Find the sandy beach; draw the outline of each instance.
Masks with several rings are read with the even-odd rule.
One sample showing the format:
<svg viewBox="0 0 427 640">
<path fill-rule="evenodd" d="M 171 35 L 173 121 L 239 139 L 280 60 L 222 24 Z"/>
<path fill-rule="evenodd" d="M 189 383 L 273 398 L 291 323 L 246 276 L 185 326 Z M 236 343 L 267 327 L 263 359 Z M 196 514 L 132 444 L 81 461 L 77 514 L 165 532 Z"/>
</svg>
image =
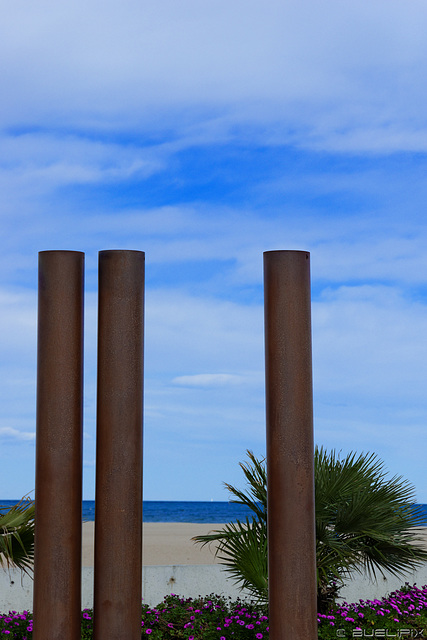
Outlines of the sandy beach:
<svg viewBox="0 0 427 640">
<path fill-rule="evenodd" d="M 214 554 L 216 546 L 213 544 L 209 546 L 202 547 L 191 540 L 193 536 L 206 534 L 223 528 L 224 524 L 194 523 L 143 523 L 143 565 L 182 565 L 213 564 L 219 563 Z M 82 566 L 94 566 L 94 522 L 83 522 L 82 557 Z M 419 527 L 417 531 L 421 545 L 427 550 L 427 527 Z"/>
<path fill-rule="evenodd" d="M 220 524 L 198 523 L 143 523 L 143 565 L 183 565 L 214 564 L 218 562 L 214 557 L 215 545 L 202 547 L 191 540 L 193 536 L 206 534 L 213 531 L 222 529 L 224 525 Z M 82 546 L 82 566 L 94 566 L 94 521 L 83 523 Z"/>
</svg>

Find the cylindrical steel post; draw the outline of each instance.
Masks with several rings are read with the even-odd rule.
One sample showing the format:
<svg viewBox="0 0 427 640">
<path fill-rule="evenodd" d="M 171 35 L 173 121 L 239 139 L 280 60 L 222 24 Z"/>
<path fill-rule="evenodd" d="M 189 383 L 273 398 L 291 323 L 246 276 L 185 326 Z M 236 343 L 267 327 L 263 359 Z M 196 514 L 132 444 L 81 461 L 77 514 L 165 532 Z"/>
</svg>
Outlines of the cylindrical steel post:
<svg viewBox="0 0 427 640">
<path fill-rule="evenodd" d="M 83 399 L 83 317 L 84 253 L 69 251 L 44 251 L 39 254 L 37 390 L 35 520 L 34 613 L 34 629 L 33 636 L 35 640 L 80 640 L 81 594 L 81 520 L 82 498 L 82 421 Z"/>
<path fill-rule="evenodd" d="M 312 385 L 310 274 L 310 254 L 303 251 L 269 251 L 264 254 L 266 390 L 267 444 L 267 492 L 269 576 L 269 623 L 271 640 L 313 640 L 317 638 L 314 484 L 313 412 Z"/>
<path fill-rule="evenodd" d="M 144 253 L 139 251 L 113 250 L 99 252 L 98 370 L 95 532 L 94 631 L 94 640 L 141 640 L 142 560 L 142 452 L 144 293 Z"/>
</svg>

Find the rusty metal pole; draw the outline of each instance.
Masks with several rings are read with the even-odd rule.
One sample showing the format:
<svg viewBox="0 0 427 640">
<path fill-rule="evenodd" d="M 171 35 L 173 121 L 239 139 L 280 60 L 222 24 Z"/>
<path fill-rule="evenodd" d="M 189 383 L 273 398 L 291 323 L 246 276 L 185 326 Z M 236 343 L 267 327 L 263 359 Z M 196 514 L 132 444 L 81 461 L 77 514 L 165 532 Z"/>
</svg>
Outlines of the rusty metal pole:
<svg viewBox="0 0 427 640">
<path fill-rule="evenodd" d="M 35 527 L 34 602 L 34 640 L 80 640 L 81 594 L 81 534 L 82 478 L 83 340 L 84 253 L 69 251 L 44 251 L 39 254 L 37 389 Z"/>
<path fill-rule="evenodd" d="M 94 640 L 141 640 L 142 565 L 142 448 L 143 370 L 144 292 L 144 253 L 139 251 L 111 250 L 99 253 L 98 371 L 95 536 L 94 625 Z"/>
<path fill-rule="evenodd" d="M 269 582 L 269 623 L 271 640 L 315 640 L 317 636 L 316 564 L 315 549 L 314 470 L 310 283 L 310 253 L 302 251 L 269 251 L 264 254 L 266 390 L 267 442 L 267 479 Z"/>
</svg>

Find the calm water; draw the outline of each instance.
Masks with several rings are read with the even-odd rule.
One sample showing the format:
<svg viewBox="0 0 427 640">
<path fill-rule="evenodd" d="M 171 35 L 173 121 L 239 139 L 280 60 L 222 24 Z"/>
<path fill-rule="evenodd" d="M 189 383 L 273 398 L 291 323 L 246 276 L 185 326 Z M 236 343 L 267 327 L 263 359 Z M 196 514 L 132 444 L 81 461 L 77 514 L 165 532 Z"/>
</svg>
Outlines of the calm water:
<svg viewBox="0 0 427 640">
<path fill-rule="evenodd" d="M 222 523 L 235 521 L 236 519 L 243 520 L 248 516 L 252 516 L 252 512 L 244 506 L 226 502 L 196 502 L 190 501 L 186 502 L 172 501 L 143 501 L 143 522 L 175 522 Z M 82 514 L 83 520 L 94 520 L 95 512 L 95 501 L 83 501 L 82 510 Z M 0 505 L 7 507 L 17 504 L 18 500 L 0 500 Z M 422 510 L 425 515 L 425 520 L 424 525 L 427 526 L 427 504 L 421 504 Z"/>
<path fill-rule="evenodd" d="M 143 501 L 143 522 L 175 522 L 222 523 L 234 521 L 237 519 L 243 520 L 248 516 L 252 515 L 251 510 L 242 505 L 225 502 L 198 502 L 158 501 Z M 82 516 L 83 520 L 94 520 L 95 514 L 95 501 L 83 501 L 82 508 Z M 17 504 L 18 500 L 0 500 L 0 505 L 7 507 Z"/>
</svg>

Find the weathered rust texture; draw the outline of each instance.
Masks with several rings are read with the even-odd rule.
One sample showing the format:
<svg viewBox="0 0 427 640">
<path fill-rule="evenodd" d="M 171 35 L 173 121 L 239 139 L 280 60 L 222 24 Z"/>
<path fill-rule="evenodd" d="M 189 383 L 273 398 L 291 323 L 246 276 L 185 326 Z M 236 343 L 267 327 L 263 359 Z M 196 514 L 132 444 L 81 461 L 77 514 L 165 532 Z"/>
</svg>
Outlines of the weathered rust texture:
<svg viewBox="0 0 427 640">
<path fill-rule="evenodd" d="M 314 487 L 314 468 L 310 278 L 310 253 L 302 251 L 272 251 L 264 253 L 266 391 L 267 444 L 269 591 L 269 623 L 271 640 L 316 640 L 317 634 Z"/>
<path fill-rule="evenodd" d="M 94 626 L 94 640 L 141 640 L 142 560 L 142 456 L 144 291 L 144 253 L 139 251 L 113 250 L 99 252 L 98 370 L 95 535 Z"/>
<path fill-rule="evenodd" d="M 82 427 L 83 391 L 83 315 L 84 253 L 69 251 L 44 251 L 39 253 L 37 388 L 35 524 L 34 610 L 34 629 L 33 636 L 35 640 L 80 640 L 81 592 Z"/>
</svg>

